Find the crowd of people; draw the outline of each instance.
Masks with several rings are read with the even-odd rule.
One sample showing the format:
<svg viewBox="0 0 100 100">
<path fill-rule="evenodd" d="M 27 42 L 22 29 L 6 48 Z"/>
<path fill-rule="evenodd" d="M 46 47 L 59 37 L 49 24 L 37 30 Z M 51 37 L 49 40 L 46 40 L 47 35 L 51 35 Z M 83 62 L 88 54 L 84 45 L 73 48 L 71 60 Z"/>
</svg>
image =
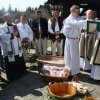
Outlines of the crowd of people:
<svg viewBox="0 0 100 100">
<path fill-rule="evenodd" d="M 100 68 L 99 51 L 99 43 L 100 33 L 96 30 L 93 31 L 94 34 L 88 34 L 87 29 L 87 21 L 94 21 L 96 18 L 96 11 L 90 9 L 86 11 L 86 16 L 84 17 L 80 16 L 80 10 L 79 6 L 75 5 L 73 5 L 70 9 L 70 14 L 66 19 L 63 17 L 63 13 L 56 10 L 52 12 L 52 14 L 48 20 L 44 18 L 43 19 L 42 13 L 39 9 L 36 13 L 37 16 L 35 20 L 30 19 L 27 22 L 27 16 L 23 14 L 23 15 L 20 16 L 20 20 L 16 18 L 15 23 L 14 23 L 12 19 L 12 16 L 8 13 L 4 15 L 5 21 L 5 22 L 0 28 L 0 35 L 1 49 L 2 53 L 0 55 L 0 61 L 1 65 L 0 65 L 2 69 L 6 70 L 7 79 L 10 81 L 16 80 L 24 75 L 26 71 L 26 62 L 29 61 L 28 48 L 29 44 L 31 43 L 36 46 L 35 47 L 35 55 L 37 56 L 42 55 L 46 55 L 47 53 L 47 43 L 48 37 L 51 41 L 51 54 L 54 56 L 64 56 L 65 67 L 69 68 L 71 73 L 70 74 L 71 76 L 76 75 L 80 72 L 80 68 L 84 70 L 91 70 L 91 72 L 90 77 L 96 80 L 100 80 L 100 76 L 99 72 Z M 0 74 L 0 80 L 2 81 L 3 79 Z M 94 46 L 96 46 L 98 49 L 95 50 Z M 94 52 L 98 52 L 95 54 L 94 56 Z M 95 59 L 92 58 L 95 56 Z"/>
</svg>

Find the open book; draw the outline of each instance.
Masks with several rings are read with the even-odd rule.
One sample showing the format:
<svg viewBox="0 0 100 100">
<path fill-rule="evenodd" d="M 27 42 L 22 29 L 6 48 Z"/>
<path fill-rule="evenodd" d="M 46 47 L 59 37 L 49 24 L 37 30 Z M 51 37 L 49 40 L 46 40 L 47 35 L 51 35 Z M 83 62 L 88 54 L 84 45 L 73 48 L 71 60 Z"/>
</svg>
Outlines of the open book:
<svg viewBox="0 0 100 100">
<path fill-rule="evenodd" d="M 98 21 L 99 22 L 95 21 L 87 21 L 87 33 L 90 34 L 94 34 L 96 30 L 97 31 L 100 31 L 100 22 Z"/>
</svg>

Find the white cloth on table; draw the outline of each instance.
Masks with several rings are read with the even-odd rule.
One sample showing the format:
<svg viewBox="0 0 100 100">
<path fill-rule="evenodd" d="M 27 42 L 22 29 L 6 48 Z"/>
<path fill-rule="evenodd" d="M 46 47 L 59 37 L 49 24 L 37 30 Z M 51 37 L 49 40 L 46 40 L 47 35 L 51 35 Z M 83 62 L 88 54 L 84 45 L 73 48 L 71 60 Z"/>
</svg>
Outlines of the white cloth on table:
<svg viewBox="0 0 100 100">
<path fill-rule="evenodd" d="M 62 67 L 52 66 L 46 64 L 46 65 L 43 66 L 42 71 L 42 72 L 44 75 L 57 76 L 57 77 L 66 76 L 66 74 L 67 68 Z"/>
</svg>

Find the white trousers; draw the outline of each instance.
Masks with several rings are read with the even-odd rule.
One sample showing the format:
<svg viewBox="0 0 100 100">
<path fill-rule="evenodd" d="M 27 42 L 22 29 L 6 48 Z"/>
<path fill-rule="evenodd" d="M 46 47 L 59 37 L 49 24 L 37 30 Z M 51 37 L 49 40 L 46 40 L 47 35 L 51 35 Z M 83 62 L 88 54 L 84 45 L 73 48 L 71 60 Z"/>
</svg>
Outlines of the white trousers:
<svg viewBox="0 0 100 100">
<path fill-rule="evenodd" d="M 63 38 L 60 43 L 59 41 L 58 43 L 57 39 L 53 44 L 53 41 L 51 45 L 52 47 L 52 55 L 54 55 L 55 57 L 56 53 L 56 49 L 57 51 L 57 55 L 62 56 L 63 50 Z"/>
<path fill-rule="evenodd" d="M 40 39 L 35 39 L 36 43 L 37 47 L 36 45 L 36 51 L 39 53 L 37 54 L 43 55 L 41 54 L 46 55 L 47 49 L 47 38 L 41 39 L 43 38 L 38 38 Z"/>
</svg>

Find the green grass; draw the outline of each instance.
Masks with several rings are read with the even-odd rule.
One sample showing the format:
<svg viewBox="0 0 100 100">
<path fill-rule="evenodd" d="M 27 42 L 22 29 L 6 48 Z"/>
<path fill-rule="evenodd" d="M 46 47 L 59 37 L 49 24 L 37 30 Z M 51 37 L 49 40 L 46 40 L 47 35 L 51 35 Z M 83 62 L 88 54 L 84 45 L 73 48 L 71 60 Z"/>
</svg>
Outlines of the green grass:
<svg viewBox="0 0 100 100">
<path fill-rule="evenodd" d="M 49 38 L 47 41 L 47 47 L 51 47 L 51 40 Z"/>
</svg>

